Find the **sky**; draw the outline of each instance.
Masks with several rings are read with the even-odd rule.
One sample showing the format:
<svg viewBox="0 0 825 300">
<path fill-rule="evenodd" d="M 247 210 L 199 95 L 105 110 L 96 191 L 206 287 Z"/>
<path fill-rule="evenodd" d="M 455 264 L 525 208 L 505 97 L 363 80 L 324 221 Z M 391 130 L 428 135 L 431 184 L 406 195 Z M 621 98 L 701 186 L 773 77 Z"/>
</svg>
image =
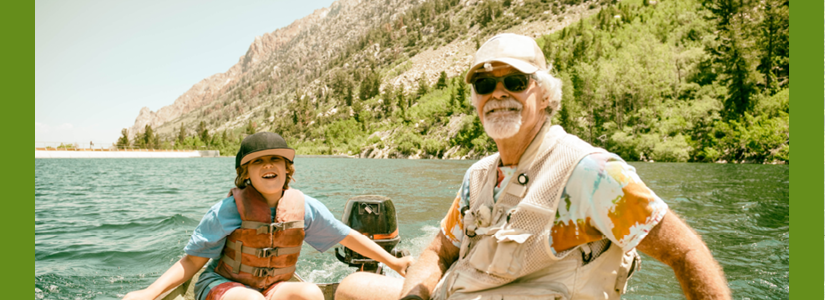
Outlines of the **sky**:
<svg viewBox="0 0 825 300">
<path fill-rule="evenodd" d="M 120 135 L 121 129 L 131 127 L 141 108 L 145 106 L 154 111 L 173 103 L 175 99 L 201 80 L 214 74 L 226 72 L 247 50 L 256 37 L 286 26 L 320 8 L 330 6 L 333 0 L 271 1 L 252 0 L 248 1 L 99 1 L 71 0 L 46 1 L 40 0 L 35 2 L 35 146 L 41 146 L 45 143 L 76 143 L 86 148 L 91 140 L 97 147 L 114 143 Z"/>
</svg>

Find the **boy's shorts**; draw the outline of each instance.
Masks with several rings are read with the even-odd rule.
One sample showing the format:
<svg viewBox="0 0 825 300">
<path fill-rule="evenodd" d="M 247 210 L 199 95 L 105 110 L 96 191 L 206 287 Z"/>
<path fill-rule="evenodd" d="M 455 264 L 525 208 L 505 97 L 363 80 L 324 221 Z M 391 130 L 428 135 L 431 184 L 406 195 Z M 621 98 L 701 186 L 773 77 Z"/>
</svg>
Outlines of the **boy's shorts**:
<svg viewBox="0 0 825 300">
<path fill-rule="evenodd" d="M 229 289 L 237 287 L 246 287 L 251 289 L 255 289 L 241 283 L 228 279 L 215 272 L 218 260 L 212 259 L 196 283 L 194 291 L 196 300 L 220 300 L 221 298 Z M 282 282 L 274 284 L 261 292 L 268 300 L 269 294 L 274 292 L 275 290 Z"/>
</svg>

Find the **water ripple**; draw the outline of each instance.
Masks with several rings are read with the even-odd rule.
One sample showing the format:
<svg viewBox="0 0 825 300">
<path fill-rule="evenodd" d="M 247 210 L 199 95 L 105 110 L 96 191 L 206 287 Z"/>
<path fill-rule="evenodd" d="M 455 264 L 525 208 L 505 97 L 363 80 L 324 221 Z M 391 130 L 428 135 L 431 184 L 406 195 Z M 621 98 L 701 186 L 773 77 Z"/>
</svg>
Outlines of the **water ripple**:
<svg viewBox="0 0 825 300">
<path fill-rule="evenodd" d="M 227 194 L 234 179 L 234 158 L 203 159 L 35 159 L 35 299 L 116 299 L 132 290 L 145 288 L 183 255 L 182 249 L 205 212 Z M 789 166 L 633 163 L 643 181 L 700 234 L 723 267 L 731 287 L 738 298 L 789 298 Z M 470 161 L 385 160 L 298 158 L 296 162 L 296 182 L 292 185 L 325 204 L 339 218 L 347 198 L 364 194 L 379 194 L 392 198 L 399 213 L 400 246 L 417 256 L 437 233 L 439 222 L 448 209 Z M 645 256 L 643 269 L 632 279 L 626 299 L 670 299 L 683 297 L 672 270 L 651 258 Z M 305 244 L 298 266 L 299 273 L 313 282 L 335 282 L 354 271 L 338 262 L 329 251 L 321 254 Z"/>
</svg>

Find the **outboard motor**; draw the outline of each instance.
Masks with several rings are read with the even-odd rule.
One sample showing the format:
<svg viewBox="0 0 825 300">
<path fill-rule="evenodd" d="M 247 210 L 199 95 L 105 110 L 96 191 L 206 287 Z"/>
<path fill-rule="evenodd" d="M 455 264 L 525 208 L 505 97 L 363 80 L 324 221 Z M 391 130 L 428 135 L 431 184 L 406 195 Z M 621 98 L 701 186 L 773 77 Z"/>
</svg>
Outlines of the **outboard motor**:
<svg viewBox="0 0 825 300">
<path fill-rule="evenodd" d="M 395 208 L 391 199 L 387 197 L 375 195 L 363 195 L 350 198 L 347 202 L 342 217 L 342 222 L 357 231 L 365 235 L 396 257 L 409 256 L 409 251 L 401 250 L 395 248 L 400 241 Z M 346 247 L 338 246 L 335 251 L 338 260 L 362 271 L 371 272 L 378 274 L 383 274 L 383 264 L 361 255 Z"/>
</svg>

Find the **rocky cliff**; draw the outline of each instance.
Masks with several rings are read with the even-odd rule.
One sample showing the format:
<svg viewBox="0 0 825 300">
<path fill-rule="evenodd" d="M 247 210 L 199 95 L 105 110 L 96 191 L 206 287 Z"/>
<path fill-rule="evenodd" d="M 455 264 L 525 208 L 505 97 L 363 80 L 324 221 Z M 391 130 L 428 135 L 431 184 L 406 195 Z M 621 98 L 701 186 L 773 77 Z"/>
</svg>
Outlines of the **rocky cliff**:
<svg viewBox="0 0 825 300">
<path fill-rule="evenodd" d="M 307 75 L 315 73 L 324 66 L 326 60 L 336 55 L 349 42 L 355 39 L 366 29 L 382 18 L 386 18 L 410 5 L 409 1 L 376 1 L 340 0 L 333 3 L 330 7 L 318 9 L 311 14 L 294 22 L 287 26 L 255 38 L 245 54 L 226 72 L 213 75 L 199 82 L 178 98 L 171 104 L 153 112 L 147 107 L 142 108 L 129 132 L 131 136 L 144 130 L 146 124 L 156 128 L 166 123 L 207 105 L 236 88 L 246 75 L 248 81 L 257 74 L 268 73 L 271 80 L 279 80 L 283 76 L 290 76 L 305 79 Z"/>
<path fill-rule="evenodd" d="M 555 3 L 515 1 L 439 0 L 338 0 L 329 7 L 319 9 L 287 26 L 255 38 L 245 54 L 226 72 L 213 75 L 196 84 L 171 104 L 156 111 L 143 107 L 129 132 L 132 137 L 150 124 L 160 136 L 169 136 L 182 125 L 189 133 L 202 120 L 211 131 L 241 128 L 253 119 L 261 119 L 256 125 L 265 125 L 269 118 L 264 112 L 284 111 L 286 105 L 294 102 L 299 93 L 307 96 L 306 100 L 317 106 L 321 100 L 336 106 L 343 102 L 340 88 L 336 90 L 335 75 L 343 71 L 353 88 L 349 92 L 356 93 L 362 72 L 381 71 L 381 86 L 403 87 L 408 93 L 414 90 L 422 77 L 429 83 L 434 83 L 442 70 L 450 77 L 459 75 L 470 62 L 477 42 L 503 31 L 538 36 L 557 30 L 595 11 L 591 1 L 569 6 Z M 491 23 L 485 27 L 480 24 L 488 2 L 501 7 L 502 3 L 511 2 L 498 11 L 490 10 Z M 332 93 L 333 100 L 323 100 Z M 350 110 L 333 107 L 338 112 Z M 563 7 L 557 14 L 551 12 Z"/>
</svg>

